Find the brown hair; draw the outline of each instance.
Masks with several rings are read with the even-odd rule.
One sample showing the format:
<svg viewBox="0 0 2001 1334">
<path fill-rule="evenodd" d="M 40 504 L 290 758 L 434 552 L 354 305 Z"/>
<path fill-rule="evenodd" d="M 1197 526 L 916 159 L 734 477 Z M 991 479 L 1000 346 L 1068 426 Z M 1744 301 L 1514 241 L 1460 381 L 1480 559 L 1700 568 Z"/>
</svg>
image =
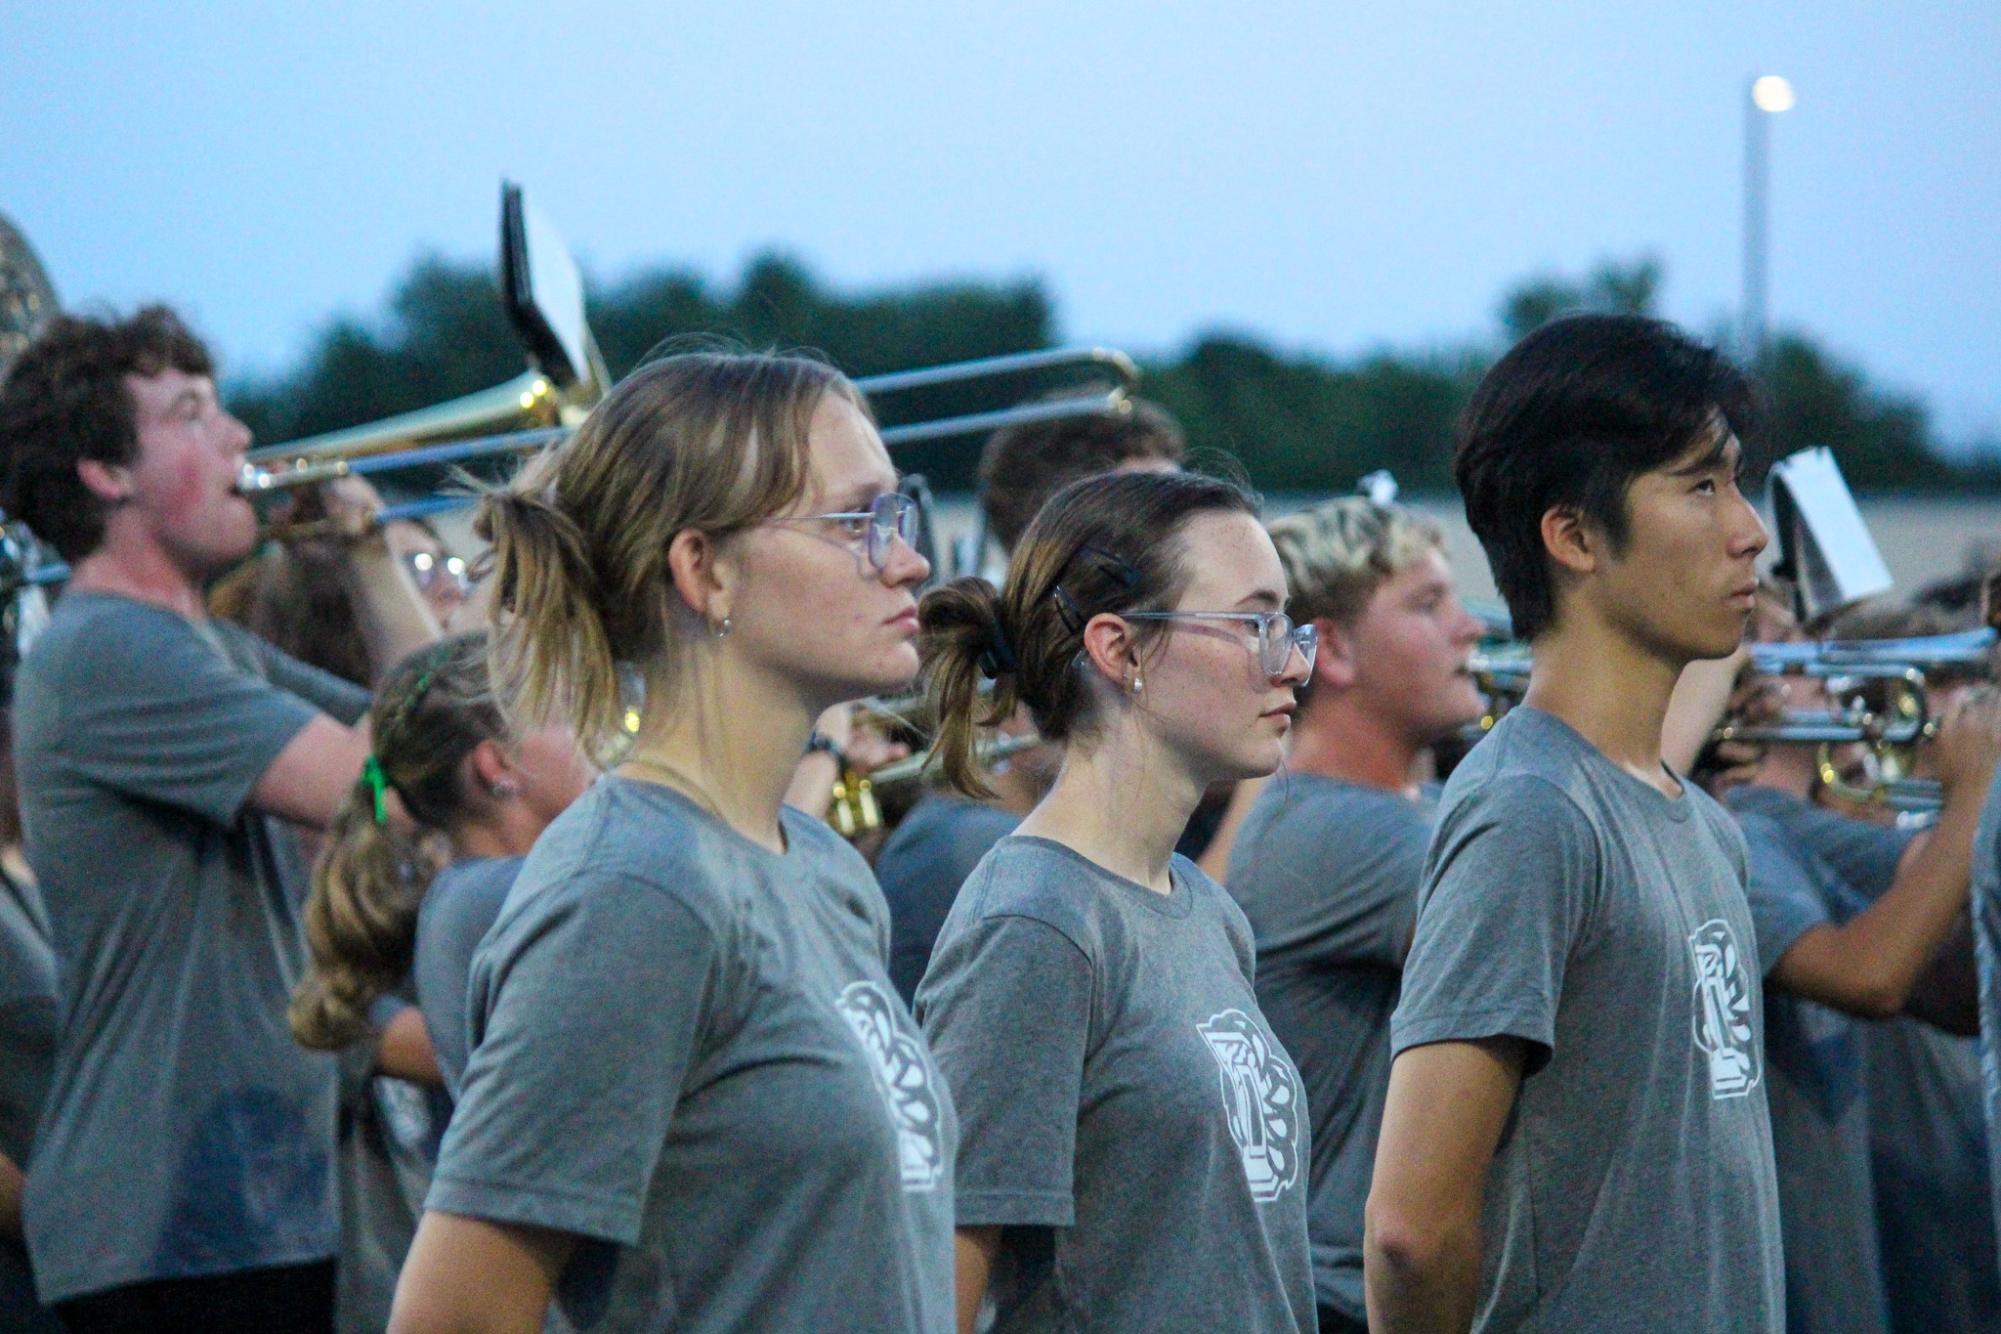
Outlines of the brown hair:
<svg viewBox="0 0 2001 1334">
<path fill-rule="evenodd" d="M 439 865 L 427 844 L 457 820 L 464 801 L 464 761 L 482 741 L 508 739 L 507 723 L 490 690 L 485 633 L 472 633 L 440 641 L 411 654 L 385 678 L 371 710 L 375 767 L 384 791 L 393 790 L 421 831 L 413 836 L 386 822 L 372 773 L 365 771 L 335 814 L 314 871 L 304 915 L 311 965 L 292 997 L 288 1018 L 297 1040 L 311 1048 L 338 1049 L 366 1037 L 371 1030 L 368 1012 L 374 1001 L 403 983 L 411 966 L 418 909 Z"/>
<path fill-rule="evenodd" d="M 1041 506 L 1055 493 L 1077 479 L 1112 471 L 1136 459 L 1179 463 L 1187 450 L 1182 429 L 1166 411 L 1146 401 L 1135 401 L 1126 413 L 1062 419 L 1005 428 L 989 439 L 979 460 L 980 503 L 988 525 L 1006 552 L 1013 552 Z"/>
<path fill-rule="evenodd" d="M 1258 513 L 1255 497 L 1234 482 L 1191 473 L 1112 473 L 1076 481 L 1053 497 L 1028 527 L 1000 591 L 980 577 L 962 578 L 926 594 L 920 606 L 920 652 L 930 712 L 938 721 L 934 748 L 947 786 L 970 795 L 992 795 L 979 772 L 976 750 L 977 729 L 994 726 L 1024 704 L 1043 738 L 1060 742 L 1089 728 L 1091 699 L 1085 674 L 1077 669 L 1085 626 L 1095 614 L 1168 607 L 1185 586 L 1183 529 L 1195 515 L 1217 512 Z M 1156 623 L 1134 626 L 1141 643 L 1159 635 Z M 994 679 L 992 696 L 982 699 L 982 677 Z"/>
<path fill-rule="evenodd" d="M 103 541 L 105 504 L 79 478 L 76 465 L 84 459 L 118 465 L 133 463 L 138 452 L 134 403 L 124 381 L 127 376 L 150 377 L 172 369 L 191 375 L 212 376 L 214 363 L 207 348 L 168 306 L 148 305 L 122 321 L 58 315 L 12 365 L 0 393 L 0 504 L 72 563 L 90 554 Z"/>
<path fill-rule="evenodd" d="M 491 544 L 496 609 L 494 676 L 506 697 L 531 724 L 560 716 L 572 724 L 586 753 L 601 764 L 611 762 L 627 739 L 625 671 L 637 673 L 650 701 L 666 695 L 675 678 L 686 610 L 674 592 L 667 557 L 673 536 L 688 528 L 723 536 L 778 513 L 801 493 L 808 476 L 808 433 L 812 415 L 826 393 L 836 394 L 866 413 L 866 405 L 846 377 L 822 362 L 795 355 L 701 352 L 668 356 L 640 367 L 602 401 L 572 438 L 533 461 L 509 484 L 485 495 L 474 526 Z"/>
</svg>

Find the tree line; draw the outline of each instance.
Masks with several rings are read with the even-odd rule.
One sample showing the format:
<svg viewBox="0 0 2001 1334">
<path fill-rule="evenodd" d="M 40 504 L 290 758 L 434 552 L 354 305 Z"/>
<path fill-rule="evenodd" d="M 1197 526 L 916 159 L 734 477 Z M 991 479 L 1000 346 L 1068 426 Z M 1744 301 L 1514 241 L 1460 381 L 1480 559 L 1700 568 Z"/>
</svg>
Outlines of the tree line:
<svg viewBox="0 0 2001 1334">
<path fill-rule="evenodd" d="M 1605 263 L 1582 275 L 1533 276 L 1502 294 L 1492 329 L 1448 348 L 1379 351 L 1348 359 L 1282 353 L 1248 335 L 1206 333 L 1178 352 L 1143 361 L 1143 392 L 1181 420 L 1195 449 L 1233 454 L 1263 490 L 1347 491 L 1366 473 L 1387 467 L 1409 491 L 1450 489 L 1454 423 L 1481 374 L 1511 341 L 1559 314 L 1579 310 L 1653 313 L 1663 273 L 1656 260 Z M 658 268 L 587 287 L 591 323 L 613 374 L 622 375 L 655 349 L 689 335 L 719 336 L 746 347 L 814 348 L 856 376 L 1058 345 L 1060 331 L 1050 293 L 1038 282 L 929 284 L 859 295 L 832 291 L 796 260 L 776 254 L 754 258 L 733 282 L 716 283 L 686 269 Z M 232 404 L 262 442 L 282 441 L 371 420 L 497 384 L 521 371 L 522 358 L 485 267 L 429 256 L 414 262 L 378 315 L 336 317 L 318 333 L 294 367 L 228 385 Z M 1770 411 L 1762 453 L 1772 459 L 1808 445 L 1830 446 L 1857 490 L 2001 489 L 2001 464 L 1951 459 L 1940 447 L 1922 401 L 1886 388 L 1803 332 L 1780 331 L 1761 360 L 1759 380 Z M 898 465 L 924 473 L 937 491 L 971 490 L 978 442 L 957 441 L 901 449 Z M 885 423 L 1003 405 L 964 389 L 906 395 L 880 405 Z M 1005 391 L 1029 395 L 1039 386 L 1015 381 Z"/>
</svg>

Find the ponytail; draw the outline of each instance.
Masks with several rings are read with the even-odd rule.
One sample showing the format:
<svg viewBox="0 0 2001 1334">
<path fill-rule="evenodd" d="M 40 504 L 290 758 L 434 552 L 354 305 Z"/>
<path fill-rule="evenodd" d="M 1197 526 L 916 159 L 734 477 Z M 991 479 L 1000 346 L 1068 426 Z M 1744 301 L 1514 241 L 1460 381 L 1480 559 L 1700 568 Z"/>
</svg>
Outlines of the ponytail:
<svg viewBox="0 0 2001 1334">
<path fill-rule="evenodd" d="M 376 819 L 376 789 L 364 777 L 351 788 L 329 826 L 305 909 L 305 930 L 312 965 L 292 996 L 287 1018 L 298 1042 L 312 1049 L 339 1050 L 368 1037 L 374 1029 L 369 1012 L 377 1000 L 402 985 L 410 972 L 418 910 L 437 868 L 411 837 Z"/>
<path fill-rule="evenodd" d="M 971 575 L 928 592 L 921 605 L 919 646 L 928 711 L 937 724 L 931 751 L 948 789 L 983 800 L 994 795 L 978 759 L 978 730 L 995 726 L 1014 712 L 1019 665 L 1002 620 L 1000 593 L 983 578 Z M 983 680 L 993 680 L 991 696 L 983 696 Z"/>
<path fill-rule="evenodd" d="M 288 1021 L 299 1043 L 318 1049 L 339 1049 L 369 1037 L 371 1005 L 404 984 L 411 968 L 418 911 L 441 862 L 435 843 L 457 819 L 464 803 L 465 760 L 481 742 L 508 738 L 505 720 L 493 698 L 487 667 L 487 636 L 476 632 L 430 644 L 399 663 L 383 681 L 370 712 L 375 748 L 328 826 L 304 911 L 310 966 L 289 1004 Z M 386 796 L 394 791 L 416 829 L 402 828 L 392 819 Z"/>
<path fill-rule="evenodd" d="M 538 460 L 513 484 L 485 495 L 475 522 L 476 533 L 489 542 L 499 615 L 491 638 L 491 675 L 524 723 L 533 726 L 561 717 L 570 723 L 586 753 L 601 765 L 610 762 L 624 737 L 625 700 L 606 616 L 607 604 L 592 564 L 584 531 L 551 498 L 541 476 L 547 465 Z"/>
</svg>

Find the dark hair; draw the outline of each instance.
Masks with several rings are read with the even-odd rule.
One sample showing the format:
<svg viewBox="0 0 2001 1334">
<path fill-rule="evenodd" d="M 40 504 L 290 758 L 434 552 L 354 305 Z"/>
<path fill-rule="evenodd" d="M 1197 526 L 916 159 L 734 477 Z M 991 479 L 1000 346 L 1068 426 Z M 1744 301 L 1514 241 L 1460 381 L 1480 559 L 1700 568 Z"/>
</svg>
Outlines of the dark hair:
<svg viewBox="0 0 2001 1334">
<path fill-rule="evenodd" d="M 1532 640 L 1551 625 L 1556 613 L 1551 568 L 1539 528 L 1544 514 L 1554 507 L 1568 507 L 1602 528 L 1616 553 L 1629 535 L 1627 490 L 1637 476 L 1660 467 L 1713 434 L 1718 417 L 1743 440 L 1753 435 L 1757 417 L 1749 383 L 1722 355 L 1663 321 L 1626 315 L 1579 315 L 1556 320 L 1522 339 L 1485 376 L 1466 407 L 1454 469 L 1469 522 L 1486 552 L 1497 587 L 1507 602 L 1517 636 Z"/>
<path fill-rule="evenodd" d="M 297 1040 L 310 1048 L 339 1049 L 369 1033 L 372 1002 L 401 984 L 411 967 L 418 910 L 438 866 L 423 831 L 445 832 L 459 817 L 465 801 L 464 761 L 482 741 L 509 739 L 508 726 L 490 690 L 487 635 L 473 632 L 436 642 L 411 654 L 386 676 L 371 708 L 374 772 L 364 771 L 336 812 L 313 872 L 304 918 L 311 963 L 290 1004 L 289 1020 Z M 419 829 L 413 836 L 379 818 L 377 780 L 395 792 Z"/>
<path fill-rule="evenodd" d="M 1152 403 L 1136 400 L 1127 412 L 1055 420 L 1005 428 L 988 439 L 979 463 L 980 504 L 990 530 L 1007 552 L 1012 553 L 1039 509 L 1052 495 L 1078 479 L 1111 471 L 1136 459 L 1179 463 L 1186 451 L 1184 432 L 1169 414 Z"/>
<path fill-rule="evenodd" d="M 137 456 L 136 410 L 124 377 L 150 377 L 171 369 L 191 375 L 213 375 L 213 361 L 207 348 L 168 306 L 148 305 L 122 321 L 65 316 L 55 318 L 13 364 L 0 391 L 0 505 L 71 562 L 87 556 L 103 541 L 105 504 L 84 485 L 76 470 L 80 461 L 130 465 Z"/>
<path fill-rule="evenodd" d="M 928 593 L 920 604 L 920 658 L 930 711 L 938 722 L 934 747 L 946 784 L 969 795 L 990 795 L 975 754 L 978 728 L 995 726 L 1023 703 L 1044 739 L 1060 742 L 1089 727 L 1091 698 L 1085 674 L 1077 669 L 1085 626 L 1095 614 L 1169 606 L 1186 584 L 1183 533 L 1189 519 L 1214 511 L 1257 515 L 1257 500 L 1233 481 L 1186 473 L 1114 473 L 1085 478 L 1064 488 L 1036 515 L 1010 565 L 1006 585 L 1000 591 L 978 576 L 961 578 Z M 1134 626 L 1141 643 L 1159 634 L 1156 622 Z M 994 679 L 991 697 L 982 698 L 982 678 Z"/>
</svg>

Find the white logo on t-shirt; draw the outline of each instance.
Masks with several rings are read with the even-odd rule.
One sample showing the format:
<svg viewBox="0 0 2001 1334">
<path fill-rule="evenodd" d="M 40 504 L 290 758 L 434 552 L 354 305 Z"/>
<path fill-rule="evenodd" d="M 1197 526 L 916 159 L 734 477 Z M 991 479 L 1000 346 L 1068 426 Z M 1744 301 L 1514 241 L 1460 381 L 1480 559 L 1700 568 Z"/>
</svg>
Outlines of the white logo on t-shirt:
<svg viewBox="0 0 2001 1334">
<path fill-rule="evenodd" d="M 1229 1008 L 1196 1027 L 1220 1067 L 1222 1096 L 1228 1128 L 1239 1150 L 1246 1177 L 1255 1200 L 1272 1201 L 1298 1180 L 1302 1137 L 1303 1096 L 1294 1069 L 1255 1022 L 1245 1012 Z"/>
<path fill-rule="evenodd" d="M 941 1107 L 931 1082 L 931 1069 L 921 1043 L 896 1021 L 900 1005 L 882 986 L 864 979 L 847 985 L 839 996 L 838 1007 L 866 1050 L 879 1090 L 898 1133 L 902 1181 L 906 1191 L 929 1191 L 941 1181 L 946 1167 L 941 1139 Z"/>
<path fill-rule="evenodd" d="M 1693 1026 L 1694 1043 L 1706 1053 L 1713 1100 L 1744 1096 L 1760 1082 L 1761 1070 L 1751 1022 L 1752 985 L 1730 926 L 1722 919 L 1710 919 L 1688 937 L 1696 972 Z"/>
</svg>

